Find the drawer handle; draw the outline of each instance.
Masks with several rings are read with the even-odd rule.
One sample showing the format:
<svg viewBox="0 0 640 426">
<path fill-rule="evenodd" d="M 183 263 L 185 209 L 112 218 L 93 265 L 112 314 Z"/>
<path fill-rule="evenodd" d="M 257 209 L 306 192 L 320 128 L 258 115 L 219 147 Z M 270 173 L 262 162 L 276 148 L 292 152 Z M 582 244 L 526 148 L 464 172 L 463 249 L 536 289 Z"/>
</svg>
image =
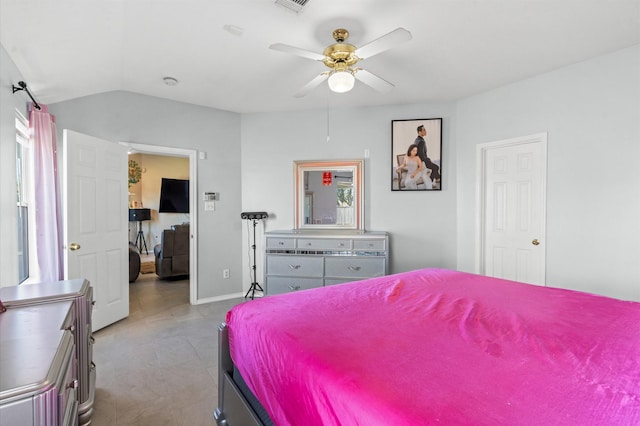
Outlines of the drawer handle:
<svg viewBox="0 0 640 426">
<path fill-rule="evenodd" d="M 312 242 L 308 242 L 307 245 L 307 246 L 311 246 L 314 244 Z"/>
<path fill-rule="evenodd" d="M 281 246 L 285 244 L 283 243 L 285 242 L 281 241 L 277 243 Z"/>
<path fill-rule="evenodd" d="M 347 268 L 351 271 L 358 271 L 362 268 L 359 266 L 350 266 Z"/>
<path fill-rule="evenodd" d="M 89 340 L 91 344 L 95 344 L 95 339 L 92 335 L 91 337 L 90 335 Z"/>
<path fill-rule="evenodd" d="M 298 264 L 299 265 L 290 265 L 292 264 L 289 265 L 290 269 L 296 270 L 300 268 L 302 266 Z"/>
<path fill-rule="evenodd" d="M 67 390 L 68 389 L 77 389 L 79 385 L 79 383 L 77 379 L 75 379 L 66 385 Z"/>
<path fill-rule="evenodd" d="M 375 245 L 373 243 L 369 243 L 368 245 L 369 247 L 373 247 Z"/>
<path fill-rule="evenodd" d="M 64 329 L 71 332 L 73 332 L 75 331 L 75 326 L 73 325 L 71 325 L 67 327 Z"/>
<path fill-rule="evenodd" d="M 91 303 L 92 306 L 95 306 L 96 305 L 96 301 L 94 300 L 92 300 Z"/>
<path fill-rule="evenodd" d="M 300 288 L 300 286 L 298 285 L 296 286 L 290 285 L 288 286 L 290 290 L 295 291 L 299 290 Z"/>
<path fill-rule="evenodd" d="M 344 243 L 340 243 L 339 242 L 338 247 L 344 247 Z"/>
</svg>

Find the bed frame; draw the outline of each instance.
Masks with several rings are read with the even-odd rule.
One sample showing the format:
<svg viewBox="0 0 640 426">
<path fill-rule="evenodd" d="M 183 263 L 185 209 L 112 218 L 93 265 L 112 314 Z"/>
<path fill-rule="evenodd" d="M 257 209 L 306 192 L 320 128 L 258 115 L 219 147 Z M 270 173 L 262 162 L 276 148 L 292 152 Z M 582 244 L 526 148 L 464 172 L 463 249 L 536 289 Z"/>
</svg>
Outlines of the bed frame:
<svg viewBox="0 0 640 426">
<path fill-rule="evenodd" d="M 265 426 L 258 413 L 254 410 L 241 389 L 241 384 L 236 383 L 233 377 L 234 371 L 234 365 L 230 355 L 229 345 L 228 330 L 226 323 L 222 322 L 218 328 L 218 405 L 213 414 L 214 418 L 219 426 L 234 426 L 238 425 L 255 426 Z"/>
</svg>

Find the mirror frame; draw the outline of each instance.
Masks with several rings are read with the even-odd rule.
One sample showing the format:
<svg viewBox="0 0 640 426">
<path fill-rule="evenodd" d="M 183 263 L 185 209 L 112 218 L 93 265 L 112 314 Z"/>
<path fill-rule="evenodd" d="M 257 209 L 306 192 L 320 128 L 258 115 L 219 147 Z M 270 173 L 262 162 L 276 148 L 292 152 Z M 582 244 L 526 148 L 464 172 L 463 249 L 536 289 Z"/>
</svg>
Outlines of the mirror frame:
<svg viewBox="0 0 640 426">
<path fill-rule="evenodd" d="M 323 160 L 301 161 L 294 161 L 294 207 L 295 229 L 299 230 L 314 229 L 329 229 L 334 230 L 339 229 L 364 231 L 364 185 L 363 181 L 364 173 L 364 160 L 359 159 L 357 160 Z M 304 173 L 312 171 L 330 171 L 336 172 L 352 172 L 353 179 L 354 197 L 355 206 L 354 223 L 347 225 L 325 224 L 304 224 L 304 202 L 305 196 Z"/>
</svg>

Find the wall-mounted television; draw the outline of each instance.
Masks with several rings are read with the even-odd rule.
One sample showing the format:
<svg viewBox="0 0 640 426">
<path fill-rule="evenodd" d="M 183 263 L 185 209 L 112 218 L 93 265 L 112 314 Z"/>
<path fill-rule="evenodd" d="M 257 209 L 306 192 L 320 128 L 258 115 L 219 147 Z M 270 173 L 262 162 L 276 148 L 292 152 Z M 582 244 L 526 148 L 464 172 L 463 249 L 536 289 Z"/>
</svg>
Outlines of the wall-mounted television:
<svg viewBox="0 0 640 426">
<path fill-rule="evenodd" d="M 158 213 L 189 213 L 189 180 L 165 178 L 162 178 Z"/>
</svg>

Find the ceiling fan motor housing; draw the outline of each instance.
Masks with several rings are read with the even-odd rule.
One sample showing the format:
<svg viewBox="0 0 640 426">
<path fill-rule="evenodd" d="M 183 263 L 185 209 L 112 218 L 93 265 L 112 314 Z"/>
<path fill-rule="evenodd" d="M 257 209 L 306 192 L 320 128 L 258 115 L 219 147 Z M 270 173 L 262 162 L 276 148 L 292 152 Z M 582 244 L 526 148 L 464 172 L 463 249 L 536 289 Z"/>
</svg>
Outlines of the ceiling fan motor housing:
<svg viewBox="0 0 640 426">
<path fill-rule="evenodd" d="M 328 67 L 335 71 L 342 71 L 346 70 L 357 63 L 360 59 L 354 54 L 356 47 L 348 43 L 343 43 L 349 36 L 348 30 L 340 28 L 333 31 L 332 35 L 336 42 L 336 43 L 329 46 L 324 50 L 323 54 L 326 58 L 322 62 Z"/>
<path fill-rule="evenodd" d="M 328 67 L 334 69 L 342 69 L 350 67 L 356 64 L 360 59 L 354 54 L 356 47 L 347 43 L 337 43 L 327 47 L 323 53 L 325 57 L 323 63 Z"/>
</svg>

